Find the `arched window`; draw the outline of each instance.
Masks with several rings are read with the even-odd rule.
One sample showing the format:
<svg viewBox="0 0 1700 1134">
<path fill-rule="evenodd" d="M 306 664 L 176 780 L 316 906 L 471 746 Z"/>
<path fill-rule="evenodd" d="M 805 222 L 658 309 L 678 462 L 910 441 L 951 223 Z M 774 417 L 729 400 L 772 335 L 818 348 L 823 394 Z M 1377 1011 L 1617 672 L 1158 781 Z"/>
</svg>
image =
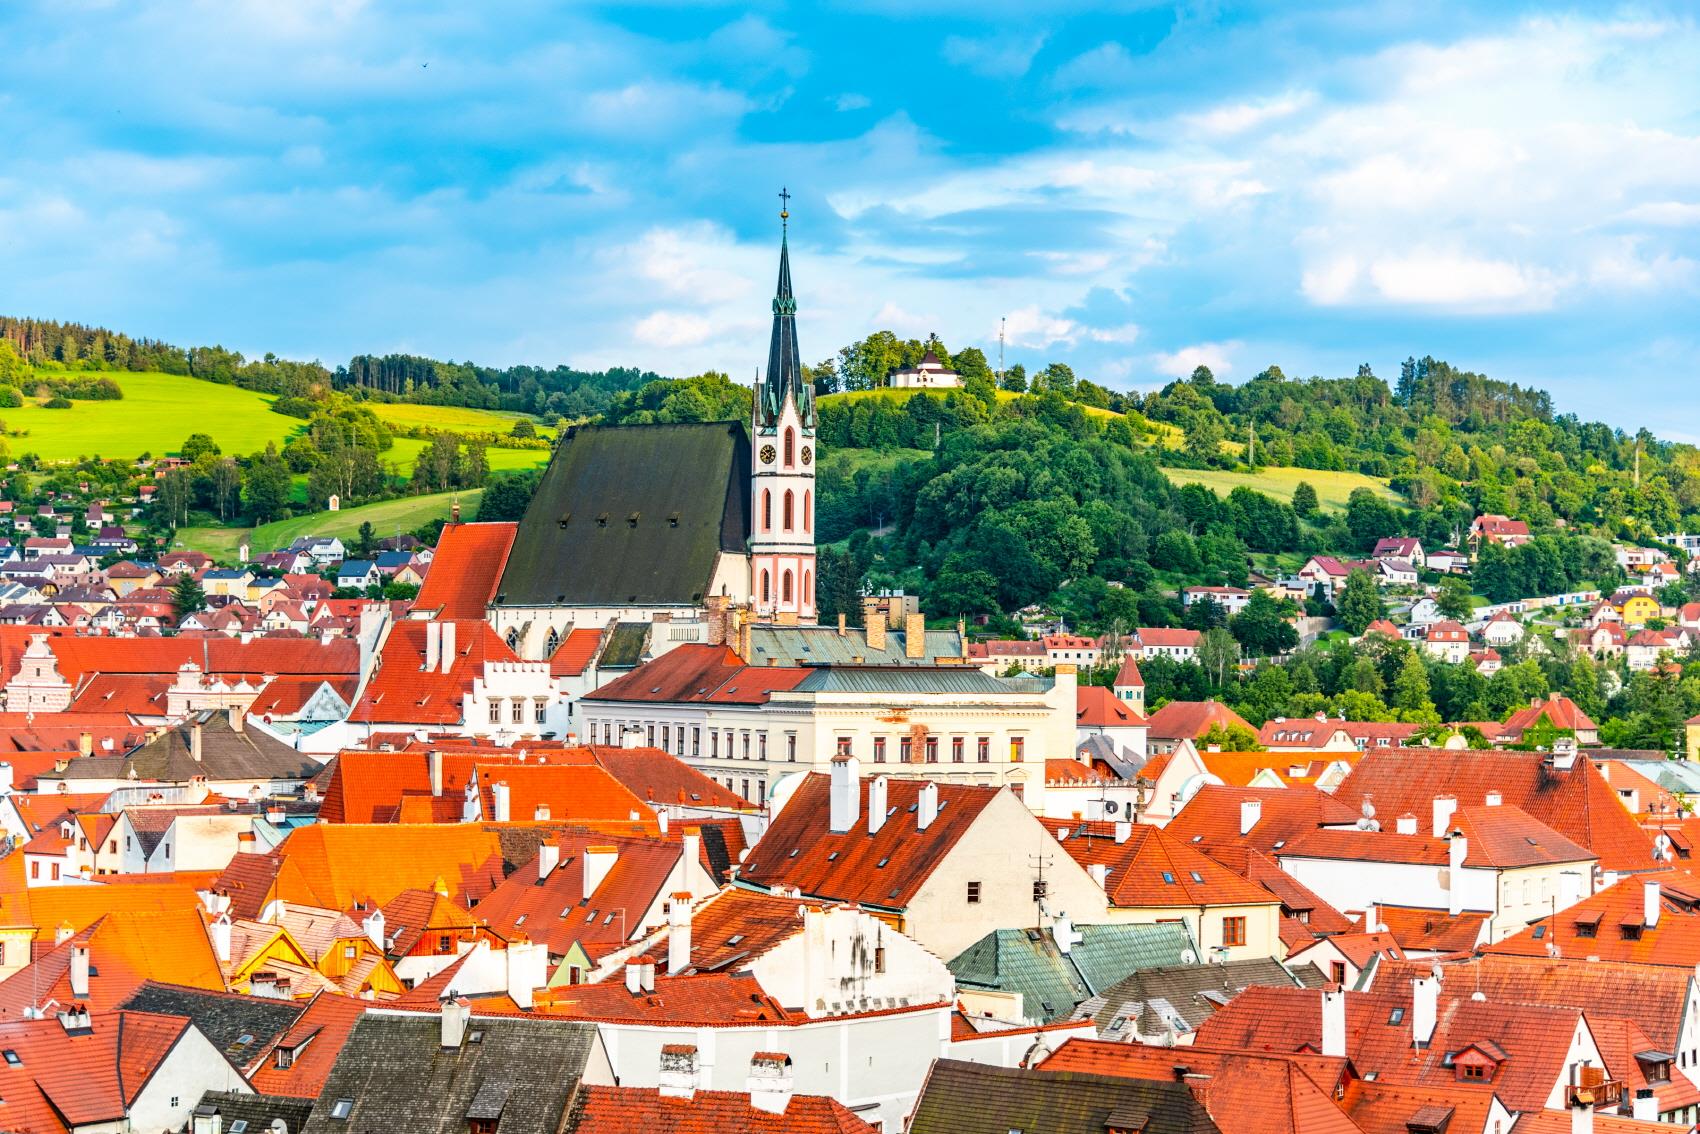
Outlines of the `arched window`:
<svg viewBox="0 0 1700 1134">
<path fill-rule="evenodd" d="M 794 430 L 787 428 L 784 437 L 784 464 L 788 469 L 795 464 L 795 435 Z"/>
<path fill-rule="evenodd" d="M 546 640 L 544 656 L 551 659 L 559 646 L 560 642 L 560 636 L 557 629 L 551 628 Z"/>
<path fill-rule="evenodd" d="M 764 569 L 761 573 L 760 578 L 760 592 L 761 600 L 765 603 L 771 600 L 770 577 L 768 571 Z"/>
<path fill-rule="evenodd" d="M 788 532 L 792 531 L 794 526 L 794 493 L 790 490 L 786 490 L 783 500 L 783 529 Z"/>
<path fill-rule="evenodd" d="M 510 649 L 517 651 L 520 638 L 520 632 L 518 627 L 510 629 L 506 637 L 507 643 Z"/>
<path fill-rule="evenodd" d="M 772 502 L 770 490 L 764 489 L 762 495 L 761 523 L 763 530 L 772 530 Z"/>
<path fill-rule="evenodd" d="M 812 523 L 812 490 L 805 490 L 803 501 L 802 530 L 806 533 L 810 532 Z"/>
<path fill-rule="evenodd" d="M 812 586 L 812 571 L 805 570 L 803 574 L 803 584 L 802 599 L 805 604 L 811 604 L 813 601 Z"/>
<path fill-rule="evenodd" d="M 791 570 L 787 569 L 782 576 L 782 588 L 781 601 L 785 603 L 791 603 L 793 595 L 793 574 Z"/>
</svg>

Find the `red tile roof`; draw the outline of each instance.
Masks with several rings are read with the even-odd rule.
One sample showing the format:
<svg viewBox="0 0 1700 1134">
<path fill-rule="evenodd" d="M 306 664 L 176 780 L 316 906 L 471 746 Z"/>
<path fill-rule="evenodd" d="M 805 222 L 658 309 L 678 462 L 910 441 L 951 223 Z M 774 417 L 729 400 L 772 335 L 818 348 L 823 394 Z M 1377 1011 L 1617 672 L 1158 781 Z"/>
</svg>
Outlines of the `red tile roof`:
<svg viewBox="0 0 1700 1134">
<path fill-rule="evenodd" d="M 655 1025 L 676 1025 L 774 1027 L 807 1022 L 806 1015 L 790 1012 L 763 991 L 749 974 L 705 973 L 678 977 L 656 976 L 653 992 L 630 993 L 622 980 L 609 980 L 597 984 L 560 986 L 537 994 L 533 1014 L 613 1022 Z"/>
<path fill-rule="evenodd" d="M 10 1056 L 0 1068 L 0 1097 L 4 1098 L 7 1128 L 39 1134 L 108 1123 L 121 1123 L 129 1108 L 191 1024 L 185 1017 L 125 1011 L 91 1013 L 89 1035 L 70 1035 L 56 1018 L 0 1023 L 0 1045 Z"/>
<path fill-rule="evenodd" d="M 1076 713 L 1077 727 L 1088 728 L 1131 727 L 1146 724 L 1145 718 L 1138 713 L 1131 704 L 1116 697 L 1110 689 L 1098 686 L 1078 686 L 1076 694 L 1077 709 Z"/>
<path fill-rule="evenodd" d="M 602 631 L 598 629 L 582 628 L 571 630 L 560 643 L 549 659 L 552 675 L 556 677 L 581 675 L 594 658 L 602 637 Z"/>
<path fill-rule="evenodd" d="M 777 666 L 747 667 L 733 650 L 725 646 L 690 644 L 677 647 L 586 695 L 588 699 L 648 703 L 765 703 L 773 691 L 792 689 L 811 672 L 808 668 Z"/>
<path fill-rule="evenodd" d="M 1700 962 L 1700 878 L 1684 870 L 1652 875 L 1631 876 L 1539 922 L 1520 933 L 1484 948 L 1484 952 L 1547 958 L 1555 947 L 1560 957 L 1597 957 L 1602 960 L 1691 969 Z M 1644 885 L 1656 881 L 1660 887 L 1660 909 L 1657 925 L 1644 925 Z"/>
<path fill-rule="evenodd" d="M 795 887 L 807 895 L 887 908 L 902 908 L 914 897 L 932 871 L 1002 789 L 938 782 L 939 815 L 924 831 L 917 831 L 917 819 L 910 807 L 917 802 L 923 781 L 893 777 L 887 780 L 889 818 L 875 835 L 868 835 L 867 795 L 873 778 L 862 777 L 858 823 L 847 834 L 830 832 L 830 776 L 812 772 L 800 783 L 746 859 L 739 879 L 764 888 Z"/>
<path fill-rule="evenodd" d="M 1144 682 L 1133 653 L 1128 653 L 1124 657 L 1113 683 L 1113 687 L 1144 687 Z"/>
<path fill-rule="evenodd" d="M 359 723 L 456 724 L 462 721 L 463 697 L 471 690 L 474 679 L 482 676 L 484 662 L 514 662 L 519 659 L 488 623 L 480 619 L 442 623 L 454 626 L 454 655 L 449 671 L 425 670 L 427 622 L 403 621 L 393 625 L 381 652 L 380 664 L 348 719 Z"/>
<path fill-rule="evenodd" d="M 1552 694 L 1542 703 L 1521 709 L 1511 714 L 1505 723 L 1505 730 L 1519 733 L 1535 724 L 1543 715 L 1556 729 L 1576 732 L 1597 730 L 1597 725 L 1569 698 L 1561 694 Z"/>
<path fill-rule="evenodd" d="M 690 1099 L 664 1097 L 654 1088 L 587 1086 L 581 1090 L 582 1105 L 575 1130 L 581 1134 L 813 1134 L 873 1134 L 874 1129 L 834 1099 L 816 1096 L 793 1095 L 782 1115 L 752 1108 L 748 1092 L 696 1091 Z"/>
<path fill-rule="evenodd" d="M 441 612 L 435 617 L 452 620 L 482 619 L 494 595 L 517 531 L 516 522 L 450 524 L 444 527 L 437 543 L 429 571 L 413 604 L 420 610 Z"/>
<path fill-rule="evenodd" d="M 1458 808 L 1447 826 L 1466 835 L 1466 866 L 1487 869 L 1591 861 L 1593 854 L 1512 805 L 1498 805 Z M 1278 853 L 1278 857 L 1304 857 L 1390 863 L 1446 865 L 1449 855 L 1447 840 L 1424 834 L 1400 834 L 1385 827 L 1378 831 L 1344 830 L 1316 830 L 1296 838 Z"/>
<path fill-rule="evenodd" d="M 61 1005 L 84 1001 L 100 1012 L 117 1008 L 148 980 L 223 991 L 225 985 L 199 910 L 184 909 L 155 912 L 108 913 L 60 945 L 52 945 L 52 927 L 44 927 L 48 948 L 29 965 L 0 982 L 0 1018 L 19 1019 L 27 1010 L 55 1000 Z M 91 967 L 86 997 L 73 996 L 69 972 L 74 948 L 87 947 Z"/>
<path fill-rule="evenodd" d="M 279 1069 L 276 1058 L 267 1059 L 250 1078 L 257 1093 L 295 1098 L 316 1098 L 327 1081 L 335 1061 L 369 1002 L 326 992 L 315 997 L 295 1023 L 279 1040 L 273 1050 L 283 1049 L 293 1053 L 289 1067 Z"/>
<path fill-rule="evenodd" d="M 1292 839 L 1323 825 L 1354 825 L 1360 813 L 1334 796 L 1312 787 L 1258 788 L 1209 785 L 1201 788 L 1164 828 L 1169 834 L 1190 844 L 1208 848 L 1242 844 L 1270 854 Z M 1257 823 L 1243 837 L 1240 832 L 1242 801 L 1256 800 L 1261 806 Z"/>
<path fill-rule="evenodd" d="M 1377 922 L 1383 924 L 1404 951 L 1449 953 L 1468 952 L 1483 938 L 1483 927 L 1491 915 L 1485 912 L 1466 912 L 1453 915 L 1444 910 L 1377 904 L 1376 909 Z"/>
<path fill-rule="evenodd" d="M 1255 734 L 1253 727 L 1226 705 L 1212 700 L 1200 702 L 1173 701 L 1148 716 L 1149 736 L 1157 740 L 1195 740 L 1209 730 L 1212 725 L 1220 725 L 1225 728 L 1237 726 Z"/>
<path fill-rule="evenodd" d="M 1259 884 L 1248 881 L 1162 829 L 1143 823 L 1130 824 L 1126 841 L 1116 842 L 1116 823 L 1068 823 L 1055 828 L 1067 836 L 1060 839 L 1062 847 L 1081 865 L 1103 864 L 1109 867 L 1105 888 L 1113 906 L 1128 908 L 1276 904 L 1277 897 Z"/>
<path fill-rule="evenodd" d="M 1369 799 L 1382 817 L 1409 813 L 1431 817 L 1433 798 L 1452 795 L 1462 801 L 1483 800 L 1488 792 L 1499 791 L 1504 803 L 1518 808 L 1599 856 L 1604 869 L 1644 871 L 1657 868 L 1650 836 L 1640 829 L 1590 761 L 1582 755 L 1568 771 L 1549 765 L 1545 754 L 1461 749 L 1394 750 L 1368 752 L 1334 793 L 1339 800 L 1351 805 Z"/>
</svg>

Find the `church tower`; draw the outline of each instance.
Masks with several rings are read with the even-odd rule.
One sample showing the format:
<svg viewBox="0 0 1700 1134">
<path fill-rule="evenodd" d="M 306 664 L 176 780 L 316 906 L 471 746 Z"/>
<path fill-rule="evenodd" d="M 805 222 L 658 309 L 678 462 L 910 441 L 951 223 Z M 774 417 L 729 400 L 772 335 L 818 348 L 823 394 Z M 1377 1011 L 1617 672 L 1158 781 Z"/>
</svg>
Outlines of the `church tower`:
<svg viewBox="0 0 1700 1134">
<path fill-rule="evenodd" d="M 750 557 L 752 602 L 757 616 L 811 623 L 816 620 L 814 507 L 816 422 L 813 392 L 803 376 L 796 337 L 795 310 L 788 255 L 788 210 L 781 207 L 782 242 L 768 366 L 756 388 L 752 428 L 753 453 Z M 781 192 L 782 204 L 788 204 L 788 193 Z"/>
</svg>

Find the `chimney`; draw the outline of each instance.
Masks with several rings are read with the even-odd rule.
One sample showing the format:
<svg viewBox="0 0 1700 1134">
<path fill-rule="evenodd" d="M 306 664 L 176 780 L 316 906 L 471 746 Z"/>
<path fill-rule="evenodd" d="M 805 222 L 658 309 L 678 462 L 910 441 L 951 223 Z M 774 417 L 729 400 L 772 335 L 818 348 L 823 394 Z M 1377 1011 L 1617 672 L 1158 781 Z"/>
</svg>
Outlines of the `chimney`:
<svg viewBox="0 0 1700 1134">
<path fill-rule="evenodd" d="M 75 935 L 75 930 L 71 923 L 67 920 L 61 922 L 55 932 L 55 946 L 61 945 Z"/>
<path fill-rule="evenodd" d="M 1087 872 L 1094 883 L 1102 890 L 1107 888 L 1108 865 L 1101 863 L 1092 863 L 1087 866 Z"/>
<path fill-rule="evenodd" d="M 1646 930 L 1656 928 L 1659 923 L 1661 911 L 1661 895 L 1660 884 L 1656 879 L 1643 882 L 1643 918 Z"/>
<path fill-rule="evenodd" d="M 1346 1057 L 1346 992 L 1342 989 L 1325 987 L 1322 991 L 1321 1016 L 1321 1054 L 1326 1057 L 1341 1058 Z"/>
<path fill-rule="evenodd" d="M 560 849 L 557 844 L 550 842 L 543 842 L 538 849 L 538 880 L 542 881 L 547 879 L 559 864 Z"/>
<path fill-rule="evenodd" d="M 939 811 L 939 797 L 937 784 L 931 781 L 922 784 L 919 790 L 917 804 L 917 832 L 926 831 L 936 819 Z"/>
<path fill-rule="evenodd" d="M 380 951 L 384 951 L 387 947 L 385 928 L 386 919 L 380 910 L 374 910 L 362 920 L 362 926 L 370 943 Z"/>
<path fill-rule="evenodd" d="M 91 733 L 84 732 L 79 734 L 78 741 L 78 752 L 80 756 L 87 757 L 92 755 L 93 749 L 93 738 Z"/>
<path fill-rule="evenodd" d="M 1114 841 L 1117 845 L 1124 844 L 1130 840 L 1133 826 L 1132 821 L 1116 821 L 1114 828 Z"/>
<path fill-rule="evenodd" d="M 427 672 L 434 672 L 439 666 L 441 655 L 441 641 L 442 623 L 433 620 L 427 622 L 425 628 L 425 650 L 423 670 Z"/>
<path fill-rule="evenodd" d="M 1371 933 L 1378 932 L 1378 910 L 1376 904 L 1372 902 L 1366 905 L 1360 925 L 1360 932 Z"/>
<path fill-rule="evenodd" d="M 1397 817 L 1395 824 L 1396 833 L 1403 835 L 1417 835 L 1417 819 L 1415 815 L 1407 813 Z"/>
<path fill-rule="evenodd" d="M 240 733 L 244 732 L 245 714 L 241 706 L 231 705 L 227 710 L 229 723 L 233 732 Z"/>
<path fill-rule="evenodd" d="M 0 762 L 0 795 L 8 795 L 12 793 L 15 785 L 13 767 L 9 762 Z"/>
<path fill-rule="evenodd" d="M 509 822 L 511 818 L 510 789 L 506 781 L 499 781 L 492 786 L 491 792 L 492 820 L 501 823 Z"/>
<path fill-rule="evenodd" d="M 790 1056 L 782 1053 L 758 1052 L 752 1056 L 748 1080 L 748 1088 L 751 1109 L 779 1115 L 785 1114 L 792 1096 L 794 1080 Z"/>
<path fill-rule="evenodd" d="M 868 793 L 868 833 L 874 835 L 880 831 L 886 820 L 888 808 L 888 776 L 880 775 L 871 780 Z"/>
<path fill-rule="evenodd" d="M 1632 1118 L 1637 1121 L 1642 1121 L 1652 1123 L 1658 1121 L 1659 1109 L 1659 1104 L 1654 1090 L 1650 1088 L 1638 1088 L 1632 1103 Z"/>
<path fill-rule="evenodd" d="M 658 1078 L 658 1093 L 662 1098 L 693 1099 L 697 1084 L 697 1049 L 694 1045 L 682 1044 L 669 1044 L 662 1047 L 660 1058 Z"/>
<path fill-rule="evenodd" d="M 1083 938 L 1075 929 L 1070 918 L 1065 914 L 1057 914 L 1052 926 L 1053 941 L 1059 953 L 1065 955 L 1070 953 L 1074 945 L 1082 942 Z"/>
<path fill-rule="evenodd" d="M 1463 912 L 1464 866 L 1468 851 L 1468 842 L 1465 836 L 1455 832 L 1448 838 L 1449 866 L 1448 873 L 1449 915 L 1456 916 Z"/>
<path fill-rule="evenodd" d="M 190 754 L 193 760 L 198 763 L 203 760 L 203 749 L 202 726 L 198 721 L 192 725 L 190 733 Z"/>
<path fill-rule="evenodd" d="M 456 632 L 456 624 L 452 621 L 446 621 L 441 624 L 441 652 L 440 667 L 441 673 L 450 673 L 454 662 L 456 646 L 455 642 Z"/>
<path fill-rule="evenodd" d="M 1436 1028 L 1440 979 L 1438 971 L 1433 971 L 1429 977 L 1411 980 L 1412 1001 L 1411 1018 L 1413 1047 L 1427 1048 Z"/>
<path fill-rule="evenodd" d="M 624 967 L 624 981 L 627 992 L 634 997 L 642 992 L 643 979 L 642 972 L 644 957 L 633 957 L 628 959 Z"/>
<path fill-rule="evenodd" d="M 863 602 L 864 632 L 869 653 L 880 652 L 886 650 L 886 631 L 887 627 L 885 616 L 880 612 L 878 599 L 866 598 Z"/>
<path fill-rule="evenodd" d="M 681 841 L 680 871 L 682 879 L 689 879 L 689 864 L 700 862 L 701 852 L 701 830 L 699 826 L 688 826 L 683 829 Z M 657 818 L 663 820 L 661 824 L 662 833 L 666 834 L 665 812 L 660 812 Z M 687 884 L 681 881 L 681 889 L 687 888 Z"/>
<path fill-rule="evenodd" d="M 443 1050 L 458 1050 L 462 1044 L 470 1015 L 470 1004 L 465 998 L 453 997 L 443 1001 L 440 1012 L 440 1043 Z"/>
<path fill-rule="evenodd" d="M 1486 793 L 1484 799 L 1485 805 L 1491 807 L 1497 807 L 1503 805 L 1503 796 L 1501 792 L 1497 790 L 1491 790 Z"/>
<path fill-rule="evenodd" d="M 1449 833 L 1449 827 L 1451 819 L 1457 808 L 1457 799 L 1452 796 L 1438 796 L 1433 799 L 1433 838 L 1445 838 Z"/>
<path fill-rule="evenodd" d="M 444 789 L 444 757 L 442 752 L 437 750 L 431 750 L 427 757 L 431 788 L 431 794 L 435 797 L 442 796 Z"/>
<path fill-rule="evenodd" d="M 600 886 L 605 880 L 619 858 L 617 848 L 611 845 L 587 846 L 583 853 L 583 896 L 588 899 Z"/>
<path fill-rule="evenodd" d="M 1243 799 L 1240 805 L 1240 832 L 1242 836 L 1246 835 L 1259 823 L 1261 816 L 1261 799 Z"/>
<path fill-rule="evenodd" d="M 920 659 L 926 657 L 926 639 L 925 616 L 918 613 L 905 616 L 905 656 L 909 659 Z"/>
<path fill-rule="evenodd" d="M 852 755 L 839 755 L 832 758 L 831 769 L 829 832 L 836 834 L 848 833 L 856 824 L 859 814 L 861 799 L 859 772 L 859 761 Z"/>
<path fill-rule="evenodd" d="M 839 612 L 837 619 L 837 632 L 840 637 L 846 637 L 848 632 L 847 621 L 847 615 L 843 612 Z"/>
<path fill-rule="evenodd" d="M 210 923 L 209 930 L 215 954 L 221 964 L 230 962 L 232 945 L 232 927 L 228 915 L 222 913 Z"/>
<path fill-rule="evenodd" d="M 542 943 L 523 940 L 512 940 L 505 951 L 506 969 L 506 991 L 515 1004 L 524 1011 L 533 1007 L 534 991 L 548 983 L 548 959 L 546 946 Z"/>
<path fill-rule="evenodd" d="M 90 953 L 87 945 L 73 945 L 71 952 L 69 975 L 70 992 L 73 997 L 82 998 L 89 997 Z"/>
<path fill-rule="evenodd" d="M 667 911 L 669 929 L 667 971 L 669 976 L 678 976 L 690 967 L 692 950 L 691 926 L 692 922 L 691 895 L 685 891 L 672 894 Z"/>
</svg>

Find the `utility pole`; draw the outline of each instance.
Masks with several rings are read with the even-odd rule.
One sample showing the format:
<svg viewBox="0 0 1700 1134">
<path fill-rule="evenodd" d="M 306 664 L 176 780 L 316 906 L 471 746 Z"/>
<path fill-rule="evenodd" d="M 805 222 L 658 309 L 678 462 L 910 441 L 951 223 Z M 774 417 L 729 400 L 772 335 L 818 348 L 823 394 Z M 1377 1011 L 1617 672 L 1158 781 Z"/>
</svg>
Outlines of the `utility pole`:
<svg viewBox="0 0 1700 1134">
<path fill-rule="evenodd" d="M 1255 420 L 1252 420 L 1249 425 L 1249 432 L 1247 460 L 1248 465 L 1255 466 L 1256 462 L 1256 449 Z"/>
<path fill-rule="evenodd" d="M 1051 856 L 1045 854 L 1029 855 L 1029 861 L 1036 871 L 1033 889 L 1033 899 L 1037 909 L 1037 928 L 1042 928 L 1046 914 L 1046 902 L 1048 891 L 1044 876 L 1045 869 L 1051 860 Z"/>
</svg>

